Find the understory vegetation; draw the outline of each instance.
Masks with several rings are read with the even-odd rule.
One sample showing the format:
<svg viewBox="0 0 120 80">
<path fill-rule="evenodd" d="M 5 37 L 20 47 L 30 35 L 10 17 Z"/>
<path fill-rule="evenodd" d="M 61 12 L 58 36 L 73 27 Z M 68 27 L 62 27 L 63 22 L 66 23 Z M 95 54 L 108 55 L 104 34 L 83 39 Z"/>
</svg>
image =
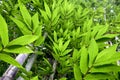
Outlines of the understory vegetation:
<svg viewBox="0 0 120 80">
<path fill-rule="evenodd" d="M 0 76 L 1 76 L 0 80 L 120 80 L 120 40 L 120 0 L 0 0 Z"/>
</svg>

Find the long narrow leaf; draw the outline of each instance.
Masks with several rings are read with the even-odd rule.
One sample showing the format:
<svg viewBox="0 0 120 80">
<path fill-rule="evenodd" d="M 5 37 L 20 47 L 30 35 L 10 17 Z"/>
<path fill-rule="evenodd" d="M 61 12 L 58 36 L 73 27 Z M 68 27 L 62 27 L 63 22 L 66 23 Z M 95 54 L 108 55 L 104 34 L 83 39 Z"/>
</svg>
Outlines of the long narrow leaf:
<svg viewBox="0 0 120 80">
<path fill-rule="evenodd" d="M 6 23 L 3 17 L 0 15 L 0 35 L 2 42 L 2 43 L 4 47 L 8 44 L 9 40 L 8 33 L 8 28 Z"/>
</svg>

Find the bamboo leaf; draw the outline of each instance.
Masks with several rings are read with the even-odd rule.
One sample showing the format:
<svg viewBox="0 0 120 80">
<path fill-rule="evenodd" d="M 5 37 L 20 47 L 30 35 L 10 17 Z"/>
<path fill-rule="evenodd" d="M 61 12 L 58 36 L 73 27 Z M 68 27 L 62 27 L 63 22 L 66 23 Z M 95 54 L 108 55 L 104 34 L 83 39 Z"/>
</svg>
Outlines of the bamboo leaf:
<svg viewBox="0 0 120 80">
<path fill-rule="evenodd" d="M 1 60 L 8 63 L 13 65 L 19 68 L 23 67 L 15 60 L 15 59 L 10 56 L 6 54 L 0 53 L 0 60 Z"/>
<path fill-rule="evenodd" d="M 82 74 L 78 65 L 76 64 L 74 64 L 74 74 L 75 80 L 82 80 Z"/>
<path fill-rule="evenodd" d="M 104 80 L 108 79 L 112 79 L 113 80 L 113 76 L 109 74 L 105 73 L 94 73 L 96 74 L 92 73 L 94 74 L 89 74 L 83 79 L 88 80 L 99 80 L 103 79 L 101 80 L 106 79 Z"/>
<path fill-rule="evenodd" d="M 91 67 L 94 62 L 96 57 L 98 53 L 98 47 L 96 41 L 93 39 L 92 38 L 90 45 L 88 49 L 89 55 L 89 67 Z"/>
<path fill-rule="evenodd" d="M 0 16 L 0 35 L 2 43 L 4 47 L 8 44 L 9 40 L 8 33 L 8 28 L 6 23 L 3 17 L 2 16 L 1 14 Z"/>
<path fill-rule="evenodd" d="M 20 11 L 22 15 L 25 22 L 30 30 L 32 29 L 31 26 L 31 16 L 25 6 L 21 3 L 20 4 Z"/>
<path fill-rule="evenodd" d="M 21 53 L 19 54 L 24 53 L 33 53 L 33 52 L 29 47 L 25 46 L 20 46 L 16 47 L 15 45 L 15 47 L 11 46 L 11 48 L 6 48 L 2 50 L 9 53 Z"/>
<path fill-rule="evenodd" d="M 36 30 L 39 26 L 39 17 L 38 19 L 39 15 L 38 17 L 38 12 L 36 13 L 32 16 L 33 28 L 33 32 L 34 34 Z"/>
<path fill-rule="evenodd" d="M 38 80 L 38 76 L 36 76 L 31 79 L 29 80 Z"/>
<path fill-rule="evenodd" d="M 70 42 L 70 40 L 69 40 L 65 42 L 62 48 L 62 52 L 66 50 Z"/>
<path fill-rule="evenodd" d="M 110 47 L 106 49 L 105 49 L 98 54 L 98 56 L 97 56 L 95 61 L 95 65 L 101 64 L 105 63 L 103 62 L 109 60 L 107 59 L 113 59 L 111 58 L 115 55 L 113 54 L 116 54 L 116 51 L 117 45 L 114 45 Z M 108 61 L 108 62 L 109 62 L 110 61 Z"/>
<path fill-rule="evenodd" d="M 86 48 L 85 47 L 84 45 L 82 49 L 81 48 L 81 53 L 80 64 L 80 68 L 82 73 L 85 74 L 87 72 L 88 68 L 88 53 Z"/>
<path fill-rule="evenodd" d="M 101 26 L 101 28 L 99 29 L 99 32 L 97 33 L 97 35 L 96 35 L 96 39 L 99 39 L 103 34 L 105 34 L 105 33 L 108 30 L 108 25 L 105 26 Z M 100 25 L 99 25 L 100 26 Z"/>
<path fill-rule="evenodd" d="M 31 43 L 37 39 L 38 37 L 39 36 L 31 35 L 25 35 L 23 36 L 22 36 L 13 40 L 10 42 L 9 42 L 7 46 L 16 45 L 26 45 Z"/>
<path fill-rule="evenodd" d="M 44 2 L 45 10 L 49 18 L 50 20 L 51 18 L 51 12 L 49 7 L 46 2 Z"/>
<path fill-rule="evenodd" d="M 26 27 L 26 26 L 23 22 L 15 18 L 11 17 L 10 17 L 17 25 L 20 30 L 24 35 L 29 35 L 33 33 Z"/>
<path fill-rule="evenodd" d="M 46 12 L 41 9 L 40 10 L 42 16 L 45 20 L 47 23 L 49 20 L 49 19 L 46 13 Z"/>
<path fill-rule="evenodd" d="M 111 64 L 107 65 L 106 65 L 94 67 L 89 71 L 91 72 L 115 72 L 120 71 L 120 66 L 115 65 Z"/>
<path fill-rule="evenodd" d="M 57 42 L 57 34 L 55 30 L 54 33 L 54 41 Z"/>
</svg>

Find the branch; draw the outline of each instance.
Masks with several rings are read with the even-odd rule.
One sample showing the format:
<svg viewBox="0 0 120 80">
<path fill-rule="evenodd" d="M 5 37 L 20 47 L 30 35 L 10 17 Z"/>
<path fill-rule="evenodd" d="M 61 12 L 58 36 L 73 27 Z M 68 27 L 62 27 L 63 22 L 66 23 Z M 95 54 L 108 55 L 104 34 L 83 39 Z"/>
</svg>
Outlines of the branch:
<svg viewBox="0 0 120 80">
<path fill-rule="evenodd" d="M 54 59 L 53 66 L 53 72 L 50 76 L 49 80 L 54 80 L 54 76 L 56 71 L 57 63 L 56 59 L 55 61 Z"/>
</svg>

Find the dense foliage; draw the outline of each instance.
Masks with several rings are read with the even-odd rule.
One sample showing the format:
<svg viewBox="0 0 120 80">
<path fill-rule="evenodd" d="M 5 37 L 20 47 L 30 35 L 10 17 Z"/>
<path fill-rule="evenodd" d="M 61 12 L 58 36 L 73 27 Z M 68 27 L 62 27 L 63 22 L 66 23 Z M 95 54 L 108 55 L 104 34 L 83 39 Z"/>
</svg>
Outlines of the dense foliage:
<svg viewBox="0 0 120 80">
<path fill-rule="evenodd" d="M 10 65 L 15 66 L 20 70 L 16 70 L 14 79 L 16 79 L 20 76 L 27 80 L 56 80 L 54 79 L 61 80 L 120 80 L 120 68 L 119 64 L 120 56 L 119 47 L 120 41 L 119 37 L 120 27 L 120 0 L 0 0 L 0 75 L 2 80 L 7 75 L 4 73 Z M 20 59 L 29 59 L 24 62 L 15 57 L 24 54 L 27 56 L 26 58 L 20 57 Z M 32 64 L 32 68 L 27 66 L 31 66 Z"/>
</svg>

